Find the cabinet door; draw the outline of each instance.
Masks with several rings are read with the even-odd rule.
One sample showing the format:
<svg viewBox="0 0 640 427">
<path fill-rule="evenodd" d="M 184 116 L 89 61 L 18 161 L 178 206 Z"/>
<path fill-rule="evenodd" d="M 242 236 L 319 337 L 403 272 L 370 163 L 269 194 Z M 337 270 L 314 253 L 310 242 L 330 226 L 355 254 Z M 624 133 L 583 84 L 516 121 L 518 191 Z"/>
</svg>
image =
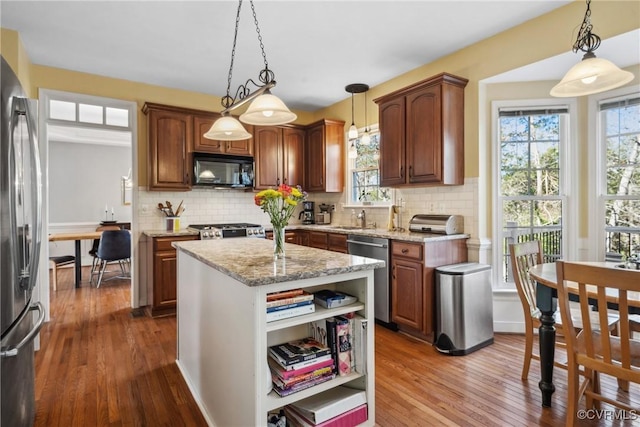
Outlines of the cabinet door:
<svg viewBox="0 0 640 427">
<path fill-rule="evenodd" d="M 347 235 L 338 233 L 328 233 L 328 250 L 344 253 L 348 253 Z"/>
<path fill-rule="evenodd" d="M 149 160 L 149 190 L 189 190 L 191 186 L 190 180 L 191 160 L 191 149 L 190 145 L 193 137 L 193 115 L 176 112 L 150 109 L 148 118 Z"/>
<path fill-rule="evenodd" d="M 194 151 L 196 152 L 213 153 L 220 154 L 224 153 L 226 141 L 212 140 L 204 137 L 204 134 L 209 131 L 209 130 L 215 121 L 220 116 L 210 116 L 212 117 L 204 116 L 194 116 Z"/>
<path fill-rule="evenodd" d="M 174 251 L 159 252 L 154 255 L 154 280 L 153 311 L 161 311 L 164 309 L 173 309 L 176 305 L 177 262 L 175 249 Z"/>
<path fill-rule="evenodd" d="M 282 182 L 288 185 L 293 186 L 299 185 L 303 188 L 304 182 L 304 149 L 305 133 L 303 129 L 289 128 L 283 129 L 283 173 Z"/>
<path fill-rule="evenodd" d="M 305 190 L 310 192 L 321 191 L 325 191 L 325 165 L 326 159 L 324 153 L 325 149 L 324 144 L 324 126 L 315 126 L 307 131 L 307 136 L 306 169 L 306 177 Z"/>
<path fill-rule="evenodd" d="M 419 91 L 406 96 L 406 155 L 407 179 L 409 183 L 436 183 L 442 181 L 442 168 L 443 164 L 442 141 L 441 89 L 439 85 L 424 88 Z"/>
<path fill-rule="evenodd" d="M 420 262 L 394 258 L 392 261 L 392 320 L 398 324 L 405 325 L 417 330 L 423 330 L 423 286 L 422 263 Z"/>
<path fill-rule="evenodd" d="M 400 97 L 380 104 L 379 108 L 380 138 L 380 186 L 395 186 L 405 184 L 405 116 L 404 97 Z"/>
<path fill-rule="evenodd" d="M 297 234 L 298 244 L 304 246 L 309 246 L 309 232 L 304 230 L 297 230 Z"/>
<path fill-rule="evenodd" d="M 254 126 L 255 170 L 255 182 L 254 187 L 257 189 L 264 189 L 279 186 L 282 181 L 282 158 L 281 154 L 282 148 L 282 129 L 277 127 L 266 127 Z"/>
<path fill-rule="evenodd" d="M 310 231 L 309 234 L 309 246 L 315 248 L 324 249 L 328 249 L 328 241 L 326 232 L 322 232 Z"/>
</svg>

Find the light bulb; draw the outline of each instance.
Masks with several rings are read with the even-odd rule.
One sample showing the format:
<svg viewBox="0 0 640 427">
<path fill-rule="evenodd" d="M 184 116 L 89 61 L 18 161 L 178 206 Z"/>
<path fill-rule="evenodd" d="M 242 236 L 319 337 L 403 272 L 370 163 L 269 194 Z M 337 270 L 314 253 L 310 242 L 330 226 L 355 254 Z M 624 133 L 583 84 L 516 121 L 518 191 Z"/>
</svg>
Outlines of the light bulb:
<svg viewBox="0 0 640 427">
<path fill-rule="evenodd" d="M 271 117 L 273 114 L 274 113 L 273 110 L 266 110 L 261 113 L 266 117 Z"/>
<path fill-rule="evenodd" d="M 596 81 L 597 79 L 597 75 L 593 75 L 593 76 L 583 78 L 582 80 L 581 78 L 582 83 L 586 84 L 590 84 Z"/>
</svg>

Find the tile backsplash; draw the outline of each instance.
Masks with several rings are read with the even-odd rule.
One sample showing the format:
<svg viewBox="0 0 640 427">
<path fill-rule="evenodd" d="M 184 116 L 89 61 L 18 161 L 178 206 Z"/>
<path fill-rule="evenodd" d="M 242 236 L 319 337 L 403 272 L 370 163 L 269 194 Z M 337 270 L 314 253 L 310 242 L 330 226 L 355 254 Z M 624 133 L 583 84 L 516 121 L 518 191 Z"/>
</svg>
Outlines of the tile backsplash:
<svg viewBox="0 0 640 427">
<path fill-rule="evenodd" d="M 165 225 L 165 215 L 157 208 L 158 204 L 170 201 L 175 208 L 182 200 L 186 210 L 181 216 L 181 226 L 184 228 L 191 224 L 221 223 L 230 222 L 246 222 L 266 225 L 270 223 L 268 216 L 254 204 L 254 192 L 248 191 L 197 189 L 187 192 L 151 192 L 141 187 L 138 196 L 138 215 L 140 231 L 162 229 Z M 455 214 L 464 216 L 465 233 L 477 236 L 478 217 L 475 213 L 477 205 L 477 178 L 467 178 L 464 185 L 459 186 L 407 188 L 395 191 L 396 202 L 403 200 L 404 207 L 401 211 L 403 227 L 407 228 L 409 220 L 413 215 L 434 213 L 443 214 Z M 344 193 L 309 193 L 308 200 L 316 202 L 316 210 L 319 203 L 336 204 L 336 210 L 332 215 L 332 225 L 349 225 L 352 208 L 344 206 Z M 375 222 L 378 228 L 385 228 L 388 220 L 388 208 L 379 208 L 365 207 L 368 222 Z M 298 218 L 299 208 L 291 219 L 292 224 L 301 222 Z M 357 212 L 363 208 L 355 208 Z"/>
</svg>

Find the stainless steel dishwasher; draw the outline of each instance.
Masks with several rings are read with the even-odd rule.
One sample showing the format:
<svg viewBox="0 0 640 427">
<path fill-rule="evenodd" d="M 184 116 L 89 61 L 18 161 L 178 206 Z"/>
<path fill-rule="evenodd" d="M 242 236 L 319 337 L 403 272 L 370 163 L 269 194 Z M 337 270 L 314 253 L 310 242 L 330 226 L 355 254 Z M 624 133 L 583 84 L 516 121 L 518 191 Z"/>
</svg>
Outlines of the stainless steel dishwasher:
<svg viewBox="0 0 640 427">
<path fill-rule="evenodd" d="M 349 254 L 382 260 L 385 262 L 385 268 L 379 268 L 374 270 L 374 313 L 378 323 L 390 328 L 396 329 L 395 324 L 391 322 L 391 293 L 389 275 L 390 247 L 388 239 L 359 235 L 349 234 L 347 241 Z"/>
</svg>

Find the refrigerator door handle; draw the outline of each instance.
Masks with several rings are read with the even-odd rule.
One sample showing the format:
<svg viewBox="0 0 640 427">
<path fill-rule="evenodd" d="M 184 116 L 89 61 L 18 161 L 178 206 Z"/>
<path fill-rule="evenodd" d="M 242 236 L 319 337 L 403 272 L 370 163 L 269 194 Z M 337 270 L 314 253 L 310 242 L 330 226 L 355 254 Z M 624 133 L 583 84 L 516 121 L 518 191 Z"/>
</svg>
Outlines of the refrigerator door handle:
<svg viewBox="0 0 640 427">
<path fill-rule="evenodd" d="M 27 243 L 30 243 L 30 250 L 22 255 L 22 260 L 17 267 L 20 275 L 19 279 L 23 290 L 30 291 L 36 286 L 36 280 L 38 269 L 41 242 L 42 212 L 41 173 L 39 150 L 35 133 L 37 125 L 33 111 L 31 111 L 28 98 L 14 96 L 11 121 L 12 137 L 11 147 L 13 147 L 14 132 L 17 125 L 18 116 L 24 116 L 27 126 L 31 168 L 30 166 L 31 176 L 29 181 L 31 185 L 30 194 L 35 196 L 31 210 L 32 214 L 31 231 L 33 235 L 29 237 L 25 232 L 21 237 L 27 241 L 21 242 L 21 247 L 27 249 Z M 18 179 L 19 174 L 16 178 L 17 188 L 16 200 L 9 200 L 14 205 L 10 208 L 15 210 L 15 205 L 24 202 L 23 180 Z"/>
<path fill-rule="evenodd" d="M 40 330 L 44 322 L 45 316 L 45 311 L 43 306 L 39 301 L 29 307 L 29 309 L 24 311 L 22 315 L 18 320 L 17 325 L 32 311 L 36 310 L 40 313 L 37 322 L 28 334 L 15 346 L 3 347 L 0 350 L 0 358 L 16 357 L 23 347 L 33 340 Z M 10 332 L 4 337 L 6 338 L 10 336 L 12 332 Z"/>
</svg>

